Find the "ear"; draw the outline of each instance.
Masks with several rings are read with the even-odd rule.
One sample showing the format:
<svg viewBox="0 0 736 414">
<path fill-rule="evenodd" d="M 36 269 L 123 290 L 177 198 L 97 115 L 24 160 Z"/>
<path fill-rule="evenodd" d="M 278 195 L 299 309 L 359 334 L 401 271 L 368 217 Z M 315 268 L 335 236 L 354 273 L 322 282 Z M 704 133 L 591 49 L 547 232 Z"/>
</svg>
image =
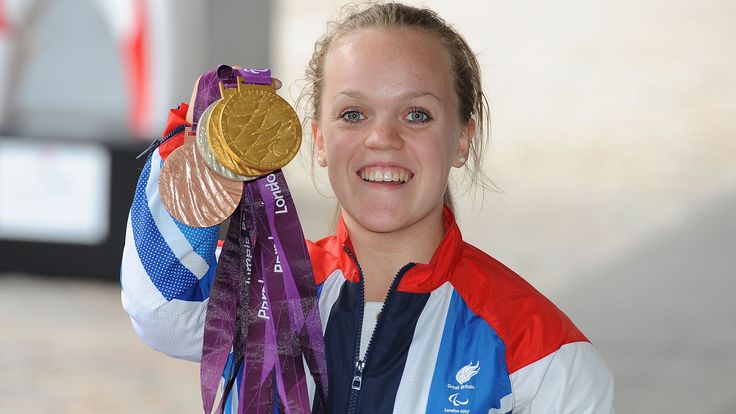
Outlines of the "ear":
<svg viewBox="0 0 736 414">
<path fill-rule="evenodd" d="M 321 129 L 316 121 L 312 121 L 311 124 L 312 131 L 312 135 L 315 145 L 315 150 L 318 162 L 321 167 L 327 167 L 327 161 L 325 147 L 324 138 Z"/>
<path fill-rule="evenodd" d="M 475 120 L 471 118 L 468 122 L 462 129 L 458 140 L 458 144 L 452 165 L 453 167 L 460 168 L 464 165 L 468 158 L 470 145 L 475 133 L 476 125 Z"/>
</svg>

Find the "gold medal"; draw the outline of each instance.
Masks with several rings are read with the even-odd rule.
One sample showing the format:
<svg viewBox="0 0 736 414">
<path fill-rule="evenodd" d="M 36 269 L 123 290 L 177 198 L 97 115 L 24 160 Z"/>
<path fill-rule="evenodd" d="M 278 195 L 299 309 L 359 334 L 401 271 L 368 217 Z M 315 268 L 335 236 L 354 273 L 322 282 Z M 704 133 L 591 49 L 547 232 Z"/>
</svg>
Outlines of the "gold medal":
<svg viewBox="0 0 736 414">
<path fill-rule="evenodd" d="M 219 122 L 225 102 L 232 98 L 237 91 L 225 89 L 221 85 L 221 91 L 223 98 L 215 103 L 205 124 L 207 139 L 213 154 L 217 161 L 234 175 L 250 177 L 257 177 L 268 173 L 270 171 L 261 171 L 249 166 L 232 151 L 227 146 L 224 142 Z"/>
<path fill-rule="evenodd" d="M 264 174 L 256 171 L 252 176 L 243 176 L 234 174 L 232 171 L 225 167 L 217 160 L 212 151 L 210 144 L 210 138 L 213 134 L 209 128 L 209 122 L 213 109 L 218 105 L 219 101 L 216 101 L 206 108 L 199 120 L 196 140 L 196 144 L 199 154 L 205 163 L 212 171 L 221 176 L 228 179 L 238 181 L 245 181 Z"/>
<path fill-rule="evenodd" d="M 213 108 L 206 125 L 207 131 L 207 140 L 217 161 L 234 174 L 249 177 L 258 177 L 269 172 L 260 171 L 254 168 L 249 167 L 247 163 L 241 159 L 225 144 L 220 127 L 220 119 L 225 102 L 230 99 L 234 95 L 224 95 L 225 97 L 217 102 Z"/>
<path fill-rule="evenodd" d="M 298 118 L 292 107 L 282 98 L 275 93 L 275 88 L 271 85 L 242 84 L 242 78 L 238 78 L 238 92 L 224 100 L 221 113 L 214 110 L 210 118 L 216 120 L 219 115 L 220 136 L 222 145 L 229 154 L 223 157 L 225 161 L 241 160 L 234 171 L 238 174 L 247 175 L 243 170 L 255 169 L 261 171 L 270 171 L 282 168 L 297 154 L 301 143 L 301 126 Z M 226 167 L 230 168 L 227 162 L 222 162 L 218 151 L 213 151 L 215 155 Z"/>
</svg>

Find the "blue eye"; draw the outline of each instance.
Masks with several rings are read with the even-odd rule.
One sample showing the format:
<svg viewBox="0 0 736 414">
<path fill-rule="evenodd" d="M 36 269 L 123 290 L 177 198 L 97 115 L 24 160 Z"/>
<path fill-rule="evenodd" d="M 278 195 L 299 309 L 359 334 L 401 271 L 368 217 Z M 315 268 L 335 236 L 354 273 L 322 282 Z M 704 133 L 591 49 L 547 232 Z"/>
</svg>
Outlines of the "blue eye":
<svg viewBox="0 0 736 414">
<path fill-rule="evenodd" d="M 363 119 L 365 119 L 364 118 L 363 114 L 356 110 L 349 110 L 344 112 L 339 116 L 344 120 L 344 121 L 352 123 L 356 123 Z"/>
<path fill-rule="evenodd" d="M 409 121 L 415 123 L 423 123 L 427 122 L 431 120 L 431 116 L 426 112 L 422 110 L 418 109 L 413 109 L 407 114 L 406 119 Z"/>
</svg>

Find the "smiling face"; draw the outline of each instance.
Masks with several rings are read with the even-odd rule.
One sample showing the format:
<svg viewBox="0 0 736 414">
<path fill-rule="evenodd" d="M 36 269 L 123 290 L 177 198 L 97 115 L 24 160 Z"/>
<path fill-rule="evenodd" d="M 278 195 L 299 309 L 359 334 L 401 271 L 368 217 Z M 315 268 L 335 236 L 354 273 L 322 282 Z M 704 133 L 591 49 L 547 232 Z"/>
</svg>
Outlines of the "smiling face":
<svg viewBox="0 0 736 414">
<path fill-rule="evenodd" d="M 332 45 L 325 58 L 323 89 L 319 116 L 313 127 L 316 149 L 322 166 L 327 166 L 330 183 L 343 210 L 343 215 L 349 228 L 357 226 L 372 232 L 387 233 L 430 223 L 441 223 L 442 200 L 451 166 L 461 167 L 460 156 L 466 157 L 474 128 L 473 121 L 465 125 L 461 122 L 448 53 L 440 42 L 430 35 L 411 29 L 368 28 L 355 31 L 340 38 Z"/>
</svg>

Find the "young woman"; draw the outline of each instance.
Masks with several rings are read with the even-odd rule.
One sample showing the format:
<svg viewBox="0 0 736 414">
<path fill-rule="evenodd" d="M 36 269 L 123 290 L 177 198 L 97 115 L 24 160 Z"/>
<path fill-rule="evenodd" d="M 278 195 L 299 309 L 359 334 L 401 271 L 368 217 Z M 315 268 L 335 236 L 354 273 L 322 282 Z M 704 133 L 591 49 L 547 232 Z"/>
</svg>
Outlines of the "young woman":
<svg viewBox="0 0 736 414">
<path fill-rule="evenodd" d="M 447 186 L 450 169 L 469 166 L 477 177 L 487 113 L 477 60 L 463 38 L 432 11 L 396 4 L 381 4 L 353 13 L 337 24 L 317 43 L 307 71 L 306 97 L 312 105 L 309 118 L 318 164 L 326 169 L 341 210 L 336 234 L 309 244 L 326 346 L 329 392 L 327 407 L 315 411 L 335 413 L 354 412 L 435 413 L 612 413 L 613 386 L 610 372 L 587 339 L 564 314 L 523 279 L 482 251 L 464 242 L 453 215 Z M 122 267 L 123 302 L 139 335 L 153 347 L 176 357 L 198 361 L 201 354 L 205 304 L 215 265 L 216 228 L 193 229 L 174 221 L 160 205 L 156 185 L 161 164 L 177 141 L 170 141 L 156 150 L 142 173 L 132 208 Z M 172 113 L 168 131 L 185 122 L 185 105 Z M 360 375 L 360 386 L 355 390 L 356 373 Z"/>
</svg>

